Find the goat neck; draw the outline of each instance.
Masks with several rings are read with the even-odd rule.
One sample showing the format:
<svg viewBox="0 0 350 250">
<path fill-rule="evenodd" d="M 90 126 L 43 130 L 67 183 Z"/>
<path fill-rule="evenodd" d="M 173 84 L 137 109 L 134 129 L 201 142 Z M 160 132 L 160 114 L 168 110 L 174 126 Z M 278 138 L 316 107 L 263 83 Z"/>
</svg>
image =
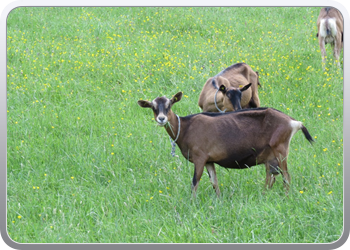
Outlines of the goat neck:
<svg viewBox="0 0 350 250">
<path fill-rule="evenodd" d="M 168 114 L 168 122 L 166 127 L 165 125 L 165 128 L 170 137 L 174 140 L 177 138 L 178 133 L 180 132 L 179 129 L 179 124 L 177 116 L 171 109 Z M 179 138 L 180 136 L 180 135 L 178 136 Z M 181 119 L 180 117 L 179 119 Z"/>
</svg>

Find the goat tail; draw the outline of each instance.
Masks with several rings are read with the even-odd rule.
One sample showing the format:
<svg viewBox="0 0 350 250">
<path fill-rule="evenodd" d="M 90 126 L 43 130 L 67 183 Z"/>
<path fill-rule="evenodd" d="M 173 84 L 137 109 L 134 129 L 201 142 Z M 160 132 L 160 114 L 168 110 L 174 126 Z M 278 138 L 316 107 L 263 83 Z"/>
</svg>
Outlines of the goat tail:
<svg viewBox="0 0 350 250">
<path fill-rule="evenodd" d="M 306 139 L 311 143 L 315 142 L 314 141 L 312 137 L 305 126 L 303 125 L 302 124 L 301 129 Z"/>
</svg>

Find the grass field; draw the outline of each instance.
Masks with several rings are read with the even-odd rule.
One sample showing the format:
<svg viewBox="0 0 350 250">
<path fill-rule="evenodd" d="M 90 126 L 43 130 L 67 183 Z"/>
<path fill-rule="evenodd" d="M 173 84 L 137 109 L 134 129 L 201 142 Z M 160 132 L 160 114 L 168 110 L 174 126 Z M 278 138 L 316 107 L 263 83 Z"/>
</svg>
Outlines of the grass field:
<svg viewBox="0 0 350 250">
<path fill-rule="evenodd" d="M 23 7 L 13 10 L 7 17 L 7 227 L 9 236 L 16 242 L 25 243 L 67 242 L 82 243 L 112 242 L 121 243 L 205 243 L 329 243 L 339 239 L 343 231 L 343 71 L 334 64 L 331 48 L 327 46 L 328 59 L 325 72 L 321 65 L 321 54 L 318 47 L 316 21 L 320 8 L 227 8 L 178 7 L 126 8 L 64 8 Z M 177 157 L 171 157 L 171 145 L 166 131 L 156 125 L 151 110 L 142 109 L 136 104 L 139 99 L 151 100 L 162 95 L 170 96 L 183 90 L 184 98 L 172 108 L 180 116 L 201 112 L 197 104 L 200 91 L 206 80 L 236 62 L 245 62 L 259 73 L 262 86 L 259 90 L 261 106 L 276 108 L 304 123 L 316 142 L 311 146 L 300 131 L 292 139 L 288 163 L 292 180 L 289 197 L 284 194 L 282 177 L 278 177 L 273 189 L 264 194 L 265 167 L 261 165 L 245 170 L 227 170 L 217 166 L 217 171 L 222 197 L 217 199 L 206 172 L 203 175 L 195 201 L 191 201 L 191 185 L 193 167 L 176 148 Z"/>
</svg>

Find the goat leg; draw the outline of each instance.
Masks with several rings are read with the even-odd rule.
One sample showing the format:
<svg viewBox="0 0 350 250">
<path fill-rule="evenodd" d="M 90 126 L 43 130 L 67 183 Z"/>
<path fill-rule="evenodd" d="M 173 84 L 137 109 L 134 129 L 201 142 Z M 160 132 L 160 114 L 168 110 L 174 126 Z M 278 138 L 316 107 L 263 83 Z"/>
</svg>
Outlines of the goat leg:
<svg viewBox="0 0 350 250">
<path fill-rule="evenodd" d="M 209 175 L 210 180 L 216 193 L 219 198 L 220 194 L 220 191 L 217 178 L 215 167 L 214 163 L 209 163 L 205 164 L 205 165 Z"/>
<path fill-rule="evenodd" d="M 282 174 L 284 183 L 285 192 L 287 196 L 288 195 L 289 187 L 290 187 L 290 183 L 291 179 L 289 173 L 288 174 L 287 163 L 287 157 L 282 155 L 281 154 L 280 161 L 281 170 Z"/>
<path fill-rule="evenodd" d="M 279 171 L 278 162 L 275 158 L 273 161 L 268 162 L 265 164 L 266 170 L 266 176 L 265 185 L 265 189 L 271 189 L 276 180 L 276 178 L 275 176 L 279 174 Z"/>
<path fill-rule="evenodd" d="M 325 70 L 326 58 L 325 42 L 325 39 L 324 38 L 320 36 L 319 39 L 319 44 L 322 56 L 322 64 L 323 70 Z"/>
<path fill-rule="evenodd" d="M 196 190 L 197 190 L 200 179 L 203 173 L 204 167 L 205 162 L 195 162 L 194 160 L 194 174 L 191 187 L 192 191 L 193 198 L 196 198 Z"/>
<path fill-rule="evenodd" d="M 339 67 L 340 67 L 340 63 L 339 58 L 340 54 L 341 44 L 339 44 L 337 39 L 335 39 L 333 51 L 333 55 L 335 59 L 338 66 Z"/>
<path fill-rule="evenodd" d="M 274 175 L 275 174 L 269 173 L 271 172 L 267 170 L 266 173 L 265 188 L 266 190 L 271 189 L 274 183 L 275 183 L 275 179 L 276 179 Z"/>
</svg>

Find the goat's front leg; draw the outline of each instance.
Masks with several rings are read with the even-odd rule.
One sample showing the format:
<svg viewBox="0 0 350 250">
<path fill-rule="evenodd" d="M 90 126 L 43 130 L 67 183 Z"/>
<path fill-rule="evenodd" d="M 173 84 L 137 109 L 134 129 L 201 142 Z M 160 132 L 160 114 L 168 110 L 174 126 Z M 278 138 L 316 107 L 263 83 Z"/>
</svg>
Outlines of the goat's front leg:
<svg viewBox="0 0 350 250">
<path fill-rule="evenodd" d="M 265 186 L 265 190 L 271 189 L 273 185 L 274 184 L 276 179 L 275 180 L 275 175 L 271 172 L 270 165 L 270 163 L 266 163 L 265 165 L 266 169 L 266 173 Z"/>
<path fill-rule="evenodd" d="M 215 167 L 214 163 L 209 163 L 205 164 L 205 165 L 209 175 L 210 180 L 216 193 L 219 198 L 220 194 L 220 191 L 217 178 Z"/>
<path fill-rule="evenodd" d="M 205 162 L 199 160 L 196 162 L 194 162 L 194 174 L 191 187 L 192 191 L 192 194 L 195 199 L 196 197 L 196 190 L 197 190 L 200 179 L 203 173 Z"/>
<path fill-rule="evenodd" d="M 280 172 L 278 161 L 276 158 L 271 160 L 266 163 L 265 162 L 266 172 L 265 189 L 271 189 L 276 180 L 276 177 Z"/>
</svg>

